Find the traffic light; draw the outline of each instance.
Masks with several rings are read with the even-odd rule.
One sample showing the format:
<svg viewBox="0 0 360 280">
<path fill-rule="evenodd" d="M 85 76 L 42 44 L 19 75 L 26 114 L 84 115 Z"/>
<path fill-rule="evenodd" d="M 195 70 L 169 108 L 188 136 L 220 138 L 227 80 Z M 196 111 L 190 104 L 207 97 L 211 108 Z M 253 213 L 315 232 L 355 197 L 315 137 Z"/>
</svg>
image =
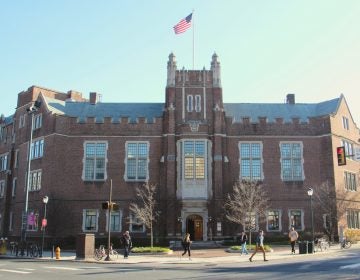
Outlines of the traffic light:
<svg viewBox="0 0 360 280">
<path fill-rule="evenodd" d="M 112 211 L 119 211 L 119 209 L 120 209 L 118 204 L 116 203 L 112 203 L 111 208 Z"/>
<path fill-rule="evenodd" d="M 337 156 L 338 166 L 341 166 L 346 165 L 346 160 L 345 147 L 343 146 L 339 147 L 337 147 Z"/>
<path fill-rule="evenodd" d="M 105 201 L 107 202 L 103 202 L 102 205 L 102 209 L 107 210 L 109 209 L 109 201 Z"/>
</svg>

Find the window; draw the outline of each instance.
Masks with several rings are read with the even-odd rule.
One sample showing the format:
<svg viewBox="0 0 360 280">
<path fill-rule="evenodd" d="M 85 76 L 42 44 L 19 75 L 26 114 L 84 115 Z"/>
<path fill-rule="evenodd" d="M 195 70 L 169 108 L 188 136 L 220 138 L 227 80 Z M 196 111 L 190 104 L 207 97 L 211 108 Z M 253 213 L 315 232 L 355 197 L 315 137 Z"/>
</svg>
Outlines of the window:
<svg viewBox="0 0 360 280">
<path fill-rule="evenodd" d="M 240 142 L 239 146 L 240 154 L 240 179 L 253 180 L 259 180 L 263 179 L 262 172 L 262 143 L 256 142 Z"/>
<path fill-rule="evenodd" d="M 304 179 L 303 172 L 302 156 L 303 156 L 302 144 L 297 142 L 289 142 L 285 143 L 280 143 L 281 155 L 281 176 L 283 181 L 301 181 Z"/>
<path fill-rule="evenodd" d="M 345 189 L 348 191 L 357 191 L 357 185 L 356 178 L 356 174 L 354 173 L 349 172 L 345 171 L 344 173 Z"/>
<path fill-rule="evenodd" d="M 31 159 L 35 159 L 43 157 L 44 141 L 44 139 L 40 139 L 40 140 L 33 141 L 33 143 L 31 145 Z"/>
<path fill-rule="evenodd" d="M 138 218 L 134 217 L 135 216 L 131 214 L 130 217 L 130 231 L 133 232 L 143 232 L 145 231 L 145 227 L 144 225 Z"/>
<path fill-rule="evenodd" d="M 13 229 L 13 212 L 10 212 L 9 215 L 9 229 L 7 230 L 12 231 Z"/>
<path fill-rule="evenodd" d="M 4 138 L 5 134 L 5 126 L 0 126 L 0 141 L 4 140 L 5 136 Z"/>
<path fill-rule="evenodd" d="M 83 231 L 86 232 L 97 232 L 98 230 L 98 210 L 94 209 L 84 209 L 83 212 Z"/>
<path fill-rule="evenodd" d="M 33 125 L 33 130 L 35 130 L 41 128 L 42 124 L 42 114 L 38 114 L 34 116 Z"/>
<path fill-rule="evenodd" d="M 14 167 L 17 168 L 18 168 L 19 164 L 19 150 L 16 150 L 15 153 L 15 158 Z"/>
<path fill-rule="evenodd" d="M 343 128 L 347 130 L 349 130 L 349 121 L 347 117 L 343 116 L 342 118 Z"/>
<path fill-rule="evenodd" d="M 188 95 L 187 98 L 187 110 L 188 112 L 192 112 L 193 110 L 193 97 L 192 95 Z"/>
<path fill-rule="evenodd" d="M 3 198 L 5 194 L 5 181 L 3 180 L 1 181 L 0 182 L 0 198 Z"/>
<path fill-rule="evenodd" d="M 0 155 L 0 171 L 5 171 L 7 170 L 7 166 L 8 156 L 7 154 L 2 154 L 4 155 Z"/>
<path fill-rule="evenodd" d="M 195 95 L 195 111 L 197 112 L 201 112 L 201 96 L 199 95 Z"/>
<path fill-rule="evenodd" d="M 19 120 L 19 128 L 21 128 L 25 126 L 26 116 L 26 114 L 22 114 L 24 115 L 20 115 Z"/>
<path fill-rule="evenodd" d="M 37 191 L 41 189 L 41 183 L 42 171 L 40 170 L 30 171 L 30 177 L 28 178 L 26 178 L 26 180 L 28 179 L 29 180 L 29 184 L 28 189 L 30 191 Z"/>
<path fill-rule="evenodd" d="M 347 217 L 347 224 L 348 228 L 353 229 L 360 229 L 360 210 L 350 210 L 350 209 L 346 211 Z"/>
<path fill-rule="evenodd" d="M 289 210 L 289 221 L 290 227 L 294 227 L 295 230 L 303 230 L 303 215 L 302 210 Z"/>
<path fill-rule="evenodd" d="M 281 218 L 281 214 L 279 210 L 271 210 L 267 212 L 267 230 L 270 231 L 280 231 L 281 229 L 280 224 Z"/>
<path fill-rule="evenodd" d="M 344 146 L 345 148 L 345 154 L 347 158 L 353 159 L 354 153 L 354 148 L 352 143 L 348 141 L 344 140 L 341 141 L 341 146 Z"/>
<path fill-rule="evenodd" d="M 33 210 L 29 210 L 28 212 L 27 221 L 27 231 L 37 231 L 38 229 L 38 223 L 39 213 Z"/>
<path fill-rule="evenodd" d="M 12 197 L 14 198 L 16 195 L 16 190 L 17 182 L 17 178 L 13 178 L 12 187 Z"/>
<path fill-rule="evenodd" d="M 206 142 L 203 140 L 187 140 L 183 142 L 183 147 L 184 169 L 183 167 L 184 173 L 184 179 L 205 179 L 205 161 L 206 157 L 205 156 Z"/>
<path fill-rule="evenodd" d="M 148 171 L 149 143 L 147 142 L 126 142 L 126 154 L 127 152 L 126 159 L 126 180 L 144 181 L 148 179 Z"/>
<path fill-rule="evenodd" d="M 121 232 L 122 228 L 121 227 L 121 223 L 122 215 L 121 211 L 111 211 L 111 218 L 110 216 L 111 223 L 110 221 L 111 228 L 111 232 Z M 107 224 L 108 223 L 108 212 L 109 214 L 108 210 L 106 214 L 106 218 Z M 108 231 L 108 224 L 107 225 L 106 223 L 106 231 Z"/>
<path fill-rule="evenodd" d="M 106 180 L 106 173 L 107 151 L 107 142 L 86 142 L 84 145 L 84 161 L 83 180 L 88 181 L 102 181 Z"/>
</svg>

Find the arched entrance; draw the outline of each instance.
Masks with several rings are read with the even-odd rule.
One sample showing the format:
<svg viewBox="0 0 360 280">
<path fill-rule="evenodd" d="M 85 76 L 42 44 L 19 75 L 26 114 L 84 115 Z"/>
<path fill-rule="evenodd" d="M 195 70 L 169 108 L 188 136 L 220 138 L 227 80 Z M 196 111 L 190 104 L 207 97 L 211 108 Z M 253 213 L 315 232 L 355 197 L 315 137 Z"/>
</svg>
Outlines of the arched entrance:
<svg viewBox="0 0 360 280">
<path fill-rule="evenodd" d="M 186 224 L 186 232 L 190 233 L 190 236 L 191 240 L 198 241 L 203 240 L 203 219 L 201 216 L 197 215 L 191 215 L 187 217 Z"/>
</svg>

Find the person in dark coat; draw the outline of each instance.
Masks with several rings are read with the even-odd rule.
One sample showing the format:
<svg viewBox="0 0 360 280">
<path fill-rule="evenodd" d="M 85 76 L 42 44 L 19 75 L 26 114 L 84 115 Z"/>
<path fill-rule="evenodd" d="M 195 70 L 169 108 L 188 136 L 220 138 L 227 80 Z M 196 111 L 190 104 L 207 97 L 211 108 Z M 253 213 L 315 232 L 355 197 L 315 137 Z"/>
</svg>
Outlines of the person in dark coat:
<svg viewBox="0 0 360 280">
<path fill-rule="evenodd" d="M 184 250 L 183 254 L 181 255 L 184 256 L 188 251 L 189 260 L 191 260 L 191 253 L 190 248 L 191 244 L 190 235 L 191 234 L 187 233 L 184 238 L 182 243 Z"/>
<path fill-rule="evenodd" d="M 130 231 L 125 231 L 125 232 L 122 237 L 121 241 L 123 245 L 124 249 L 124 258 L 127 259 L 129 255 L 129 253 L 132 247 L 132 243 L 131 238 L 129 232 Z"/>
<path fill-rule="evenodd" d="M 241 234 L 240 239 L 240 243 L 242 247 L 241 250 L 241 255 L 244 254 L 248 255 L 248 252 L 246 247 L 247 241 L 247 236 L 245 232 L 243 231 Z"/>
</svg>

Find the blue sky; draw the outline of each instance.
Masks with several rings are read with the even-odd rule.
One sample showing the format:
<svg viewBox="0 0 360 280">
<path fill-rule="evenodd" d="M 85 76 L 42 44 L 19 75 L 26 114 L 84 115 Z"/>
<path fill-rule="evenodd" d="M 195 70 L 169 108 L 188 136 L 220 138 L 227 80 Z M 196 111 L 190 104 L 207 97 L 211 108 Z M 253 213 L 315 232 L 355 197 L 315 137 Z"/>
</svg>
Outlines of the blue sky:
<svg viewBox="0 0 360 280">
<path fill-rule="evenodd" d="M 195 40 L 195 69 L 210 68 L 211 57 L 215 50 L 218 55 L 222 69 L 223 98 L 225 102 L 283 103 L 287 93 L 296 93 L 296 103 L 314 103 L 339 97 L 342 92 L 348 103 L 354 119 L 360 127 L 360 50 L 360 1 L 354 0 L 339 1 L 329 0 L 299 0 L 247 1 L 237 0 L 215 1 L 207 0 L 185 1 L 109 0 L 105 1 L 81 0 L 12 0 L 2 0 L 0 4 L 0 27 L 1 95 L 0 112 L 8 116 L 14 112 L 18 93 L 33 85 L 37 85 L 65 92 L 71 89 L 81 91 L 86 98 L 91 90 L 101 93 L 103 102 L 164 102 L 166 79 L 166 65 L 169 53 L 174 51 L 179 68 L 192 69 L 192 29 L 181 35 L 175 35 L 172 28 L 180 19 L 188 15 L 194 8 Z"/>
</svg>

